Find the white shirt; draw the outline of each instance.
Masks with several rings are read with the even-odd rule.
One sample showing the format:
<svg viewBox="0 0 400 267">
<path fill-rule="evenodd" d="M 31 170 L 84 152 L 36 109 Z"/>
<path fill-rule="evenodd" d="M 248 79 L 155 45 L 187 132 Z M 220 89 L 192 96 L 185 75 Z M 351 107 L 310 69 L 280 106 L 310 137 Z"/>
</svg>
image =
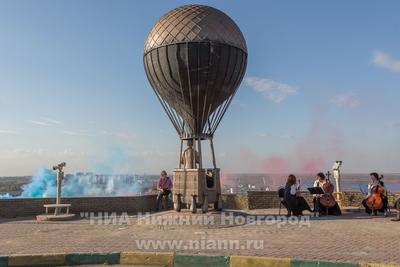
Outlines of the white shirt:
<svg viewBox="0 0 400 267">
<path fill-rule="evenodd" d="M 296 195 L 298 185 L 297 184 L 293 184 L 290 189 L 290 194 L 292 195 Z"/>
<path fill-rule="evenodd" d="M 321 187 L 322 189 L 322 184 L 321 183 L 318 179 L 314 181 L 314 185 L 312 186 L 317 187 Z M 313 194 L 313 197 L 317 197 L 321 195 Z"/>
</svg>

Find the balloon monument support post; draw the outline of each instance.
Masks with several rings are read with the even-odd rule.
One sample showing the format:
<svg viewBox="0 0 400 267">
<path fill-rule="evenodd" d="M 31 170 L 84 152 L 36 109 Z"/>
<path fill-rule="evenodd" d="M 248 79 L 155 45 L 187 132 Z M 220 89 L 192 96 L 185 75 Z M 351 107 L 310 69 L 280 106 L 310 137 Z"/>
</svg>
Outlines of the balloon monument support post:
<svg viewBox="0 0 400 267">
<path fill-rule="evenodd" d="M 215 209 L 222 210 L 221 197 L 220 171 L 216 163 L 213 140 L 214 134 L 230 104 L 244 76 L 247 64 L 247 47 L 243 34 L 233 20 L 223 12 L 212 7 L 201 5 L 186 5 L 171 10 L 159 19 L 151 30 L 145 42 L 143 60 L 147 77 L 157 97 L 181 139 L 181 145 L 178 168 L 174 169 L 173 176 L 173 188 L 174 210 L 179 211 L 186 205 L 194 214 L 200 206 L 203 212 L 207 212 L 209 204 L 213 204 Z M 212 168 L 205 168 L 203 160 L 202 141 L 209 141 L 212 161 Z M 188 142 L 188 147 L 183 151 L 184 142 Z"/>
</svg>

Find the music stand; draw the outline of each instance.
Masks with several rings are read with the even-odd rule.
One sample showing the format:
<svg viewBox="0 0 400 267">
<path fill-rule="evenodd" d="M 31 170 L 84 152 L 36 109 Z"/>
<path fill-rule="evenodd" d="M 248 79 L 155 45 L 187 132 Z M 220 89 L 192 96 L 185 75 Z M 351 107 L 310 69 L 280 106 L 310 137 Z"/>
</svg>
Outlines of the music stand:
<svg viewBox="0 0 400 267">
<path fill-rule="evenodd" d="M 309 187 L 311 188 L 307 188 L 309 192 L 313 195 L 323 195 L 324 193 L 323 189 L 320 187 Z M 318 212 L 320 208 L 319 205 L 319 203 L 317 199 L 315 199 L 314 208 L 314 216 L 317 213 L 316 208 L 317 205 L 318 207 Z M 328 215 L 328 210 L 327 213 Z M 318 218 L 318 215 L 317 216 Z"/>
<path fill-rule="evenodd" d="M 307 188 L 310 193 L 314 195 L 323 195 L 324 193 L 323 189 L 320 187 L 311 187 Z"/>
</svg>

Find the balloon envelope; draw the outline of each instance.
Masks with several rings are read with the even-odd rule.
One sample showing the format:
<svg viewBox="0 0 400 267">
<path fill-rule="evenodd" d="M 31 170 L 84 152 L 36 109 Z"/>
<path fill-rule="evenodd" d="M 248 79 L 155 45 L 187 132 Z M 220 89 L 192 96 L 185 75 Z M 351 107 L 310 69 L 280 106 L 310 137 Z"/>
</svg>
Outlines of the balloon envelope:
<svg viewBox="0 0 400 267">
<path fill-rule="evenodd" d="M 159 20 L 150 32 L 145 44 L 144 59 L 144 64 L 147 76 L 152 86 L 177 130 L 181 134 L 193 137 L 202 134 L 213 134 L 226 110 L 244 75 L 247 62 L 247 48 L 243 35 L 235 23 L 224 13 L 214 8 L 201 5 L 187 5 L 170 11 Z"/>
</svg>

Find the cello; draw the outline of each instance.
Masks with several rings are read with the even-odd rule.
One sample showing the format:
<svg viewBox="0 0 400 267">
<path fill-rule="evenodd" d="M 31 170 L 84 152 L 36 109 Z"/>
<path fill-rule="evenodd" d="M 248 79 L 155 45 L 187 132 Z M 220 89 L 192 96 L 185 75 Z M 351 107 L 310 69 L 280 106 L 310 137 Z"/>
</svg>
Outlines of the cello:
<svg viewBox="0 0 400 267">
<path fill-rule="evenodd" d="M 384 187 L 379 184 L 377 185 L 375 185 L 372 187 L 370 196 L 368 196 L 366 203 L 369 208 L 374 211 L 382 209 L 384 205 L 383 201 L 382 196 L 385 192 L 385 191 Z"/>
<path fill-rule="evenodd" d="M 322 186 L 324 193 L 320 198 L 320 201 L 321 205 L 327 208 L 331 208 L 335 206 L 336 205 L 336 201 L 333 195 L 334 189 L 334 187 L 332 183 L 328 180 L 326 180 L 326 181 Z"/>
</svg>

